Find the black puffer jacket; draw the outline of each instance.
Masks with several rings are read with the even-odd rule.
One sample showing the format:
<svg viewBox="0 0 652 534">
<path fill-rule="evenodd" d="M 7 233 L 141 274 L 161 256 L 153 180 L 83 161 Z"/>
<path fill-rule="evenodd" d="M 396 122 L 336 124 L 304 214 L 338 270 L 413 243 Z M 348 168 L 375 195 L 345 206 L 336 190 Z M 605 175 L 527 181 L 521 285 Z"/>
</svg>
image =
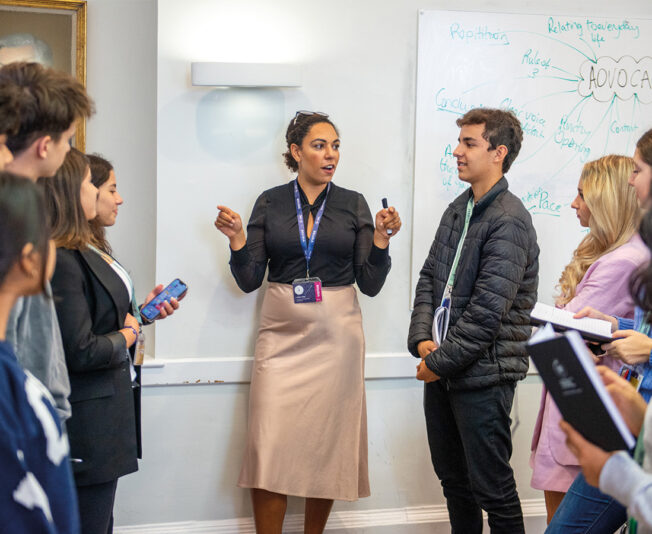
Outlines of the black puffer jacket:
<svg viewBox="0 0 652 534">
<path fill-rule="evenodd" d="M 529 367 L 525 344 L 531 332 L 529 314 L 537 299 L 539 247 L 530 215 L 519 199 L 508 190 L 507 180 L 503 177 L 474 207 L 458 266 L 452 294 L 451 318 L 447 337 L 439 348 L 427 356 L 426 365 L 446 382 L 449 389 L 475 389 L 524 378 Z M 418 357 L 417 345 L 422 341 L 430 340 L 434 311 L 440 303 L 463 228 L 467 203 L 471 192 L 470 188 L 452 202 L 443 215 L 427 259 L 421 271 L 415 297 L 408 339 L 410 353 Z"/>
</svg>

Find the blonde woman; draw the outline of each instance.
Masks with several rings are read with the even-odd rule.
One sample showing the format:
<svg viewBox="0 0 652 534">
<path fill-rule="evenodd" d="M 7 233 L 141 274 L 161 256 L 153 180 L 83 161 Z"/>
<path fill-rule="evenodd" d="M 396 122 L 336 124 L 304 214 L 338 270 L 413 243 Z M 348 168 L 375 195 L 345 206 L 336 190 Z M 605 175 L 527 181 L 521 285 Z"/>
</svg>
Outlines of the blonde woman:
<svg viewBox="0 0 652 534">
<path fill-rule="evenodd" d="M 556 305 L 570 311 L 577 312 L 586 306 L 612 310 L 617 316 L 634 317 L 634 304 L 629 294 L 629 281 L 631 273 L 642 264 L 648 261 L 649 253 L 637 232 L 640 214 L 635 191 L 627 184 L 633 169 L 633 161 L 630 157 L 610 155 L 585 164 L 578 185 L 578 193 L 571 206 L 576 212 L 581 226 L 590 230 L 574 252 L 571 262 L 566 266 L 559 280 L 560 293 L 556 300 Z M 561 417 L 553 401 L 544 389 L 533 438 L 530 463 L 533 470 L 531 486 L 544 491 L 549 522 L 580 469 L 576 458 L 565 445 L 565 435 L 559 427 Z M 621 365 L 605 357 L 603 362 L 615 369 Z"/>
</svg>

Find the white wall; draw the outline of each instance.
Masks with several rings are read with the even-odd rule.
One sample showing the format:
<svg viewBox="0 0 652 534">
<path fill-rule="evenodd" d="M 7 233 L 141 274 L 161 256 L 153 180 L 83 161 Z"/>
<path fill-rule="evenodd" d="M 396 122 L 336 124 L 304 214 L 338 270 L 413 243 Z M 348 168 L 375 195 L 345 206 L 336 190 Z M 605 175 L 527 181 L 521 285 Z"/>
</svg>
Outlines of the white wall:
<svg viewBox="0 0 652 534">
<path fill-rule="evenodd" d="M 125 201 L 115 226 L 109 230 L 108 235 L 117 257 L 123 260 L 133 277 L 137 292 L 141 298 L 155 285 L 156 187 L 156 0 L 88 0 L 87 47 L 87 88 L 96 105 L 96 113 L 87 124 L 87 153 L 98 152 L 111 161 L 116 171 L 118 187 Z"/>
<path fill-rule="evenodd" d="M 191 294 L 172 324 L 181 325 L 173 340 L 164 334 L 165 322 L 159 327 L 158 357 L 198 346 L 188 331 L 216 337 L 212 353 L 199 356 L 251 355 L 258 297 L 240 295 L 227 272 L 227 242 L 211 227 L 217 201 L 230 203 L 247 216 L 257 192 L 287 179 L 280 162 L 283 126 L 295 109 L 320 109 L 331 113 L 343 136 L 343 153 L 336 183 L 362 191 L 374 209 L 385 195 L 400 209 L 405 228 L 392 245 L 393 269 L 379 298 L 362 300 L 368 349 L 373 353 L 403 352 L 409 317 L 409 274 L 417 14 L 418 9 L 462 8 L 487 11 L 538 12 L 539 1 L 473 0 L 459 7 L 439 0 L 376 2 L 369 0 L 311 3 L 298 0 L 201 1 L 159 0 L 158 7 L 153 0 L 89 0 L 88 86 L 98 105 L 98 113 L 88 124 L 88 149 L 103 152 L 116 166 L 120 189 L 126 201 L 115 229 L 109 234 L 119 258 L 131 269 L 141 297 L 158 281 L 182 275 L 183 263 L 165 264 L 161 238 L 155 251 L 156 237 L 176 232 L 175 225 L 191 222 L 189 272 L 200 275 L 193 287 L 215 287 L 215 295 Z M 116 506 L 116 525 L 224 519 L 251 515 L 247 492 L 235 487 L 246 422 L 247 384 L 219 385 L 146 388 L 143 395 L 145 452 L 140 471 L 120 481 Z M 409 379 L 368 380 L 369 443 L 372 496 L 357 503 L 337 504 L 335 510 L 388 508 L 443 503 L 441 492 L 430 466 L 423 422 L 420 385 Z M 306 65 L 306 83 L 301 90 L 268 91 L 260 104 L 273 110 L 263 127 L 268 133 L 273 123 L 276 131 L 265 144 L 237 132 L 243 117 L 232 112 L 233 101 L 207 90 L 188 86 L 190 60 L 252 61 L 299 61 Z M 530 379 L 519 386 L 521 426 L 515 435 L 514 464 L 522 499 L 540 498 L 540 493 L 529 488 L 529 441 L 541 387 Z M 547 1 L 545 11 L 572 14 L 650 16 L 648 0 L 625 0 L 615 5 L 604 0 Z M 168 189 L 156 215 L 157 181 L 175 179 L 178 192 L 194 189 L 201 180 L 210 184 L 202 197 L 195 197 L 190 219 Z M 184 242 L 164 242 L 167 251 L 184 246 Z M 290 512 L 299 512 L 298 502 L 291 502 Z M 223 308 L 213 308 L 216 296 Z M 158 92 L 158 126 L 155 102 Z"/>
</svg>

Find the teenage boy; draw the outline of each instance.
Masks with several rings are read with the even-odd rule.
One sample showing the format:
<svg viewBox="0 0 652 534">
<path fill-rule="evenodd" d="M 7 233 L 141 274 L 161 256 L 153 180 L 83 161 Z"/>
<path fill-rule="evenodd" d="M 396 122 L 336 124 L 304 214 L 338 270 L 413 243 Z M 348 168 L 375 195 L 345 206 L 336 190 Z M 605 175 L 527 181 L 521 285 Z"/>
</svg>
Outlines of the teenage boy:
<svg viewBox="0 0 652 534">
<path fill-rule="evenodd" d="M 516 382 L 526 376 L 528 365 L 525 343 L 530 334 L 530 312 L 537 298 L 539 248 L 530 215 L 519 199 L 509 191 L 505 174 L 518 154 L 522 141 L 522 130 L 519 121 L 511 112 L 480 108 L 469 111 L 456 122 L 461 131 L 455 151 L 459 179 L 469 184 L 469 188 L 450 204 L 444 213 L 418 282 L 408 338 L 409 352 L 422 359 L 417 368 L 417 378 L 425 382 L 424 407 L 431 458 L 445 495 L 453 533 L 482 533 L 482 509 L 487 512 L 491 532 L 515 534 L 524 532 L 523 518 L 510 461 L 512 451 L 510 415 Z M 433 316 L 440 305 L 449 309 L 450 319 L 447 334 L 439 346 L 433 340 Z"/>
<path fill-rule="evenodd" d="M 35 181 L 40 177 L 51 177 L 57 172 L 70 148 L 70 143 L 78 121 L 88 117 L 93 113 L 93 105 L 82 84 L 65 73 L 46 68 L 37 63 L 17 62 L 0 67 L 0 93 L 18 88 L 19 99 L 17 103 L 20 119 L 17 130 L 9 136 L 6 143 L 13 156 L 13 161 L 6 166 L 7 170 Z M 22 367 L 28 370 L 46 386 L 55 399 L 57 410 L 63 421 L 72 415 L 69 401 L 70 387 L 59 327 L 53 301 L 50 294 L 19 299 L 12 310 L 7 329 L 7 340 L 12 343 Z"/>
</svg>

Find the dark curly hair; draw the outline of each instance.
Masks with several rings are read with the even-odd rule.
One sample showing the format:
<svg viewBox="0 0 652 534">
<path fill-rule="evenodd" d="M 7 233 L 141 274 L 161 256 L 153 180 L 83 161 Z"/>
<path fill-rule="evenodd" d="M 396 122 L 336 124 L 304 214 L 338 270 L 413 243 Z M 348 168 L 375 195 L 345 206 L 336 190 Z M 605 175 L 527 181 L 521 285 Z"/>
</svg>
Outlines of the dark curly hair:
<svg viewBox="0 0 652 534">
<path fill-rule="evenodd" d="M 502 163 L 502 169 L 503 173 L 507 172 L 516 158 L 520 150 L 523 138 L 523 134 L 520 122 L 514 113 L 506 110 L 486 108 L 476 108 L 469 111 L 462 117 L 456 120 L 457 127 L 468 125 L 484 124 L 485 126 L 483 137 L 490 145 L 490 150 L 494 150 L 501 145 L 505 145 L 508 151 Z"/>
<path fill-rule="evenodd" d="M 291 150 L 291 145 L 294 144 L 301 147 L 303 141 L 312 126 L 319 123 L 326 123 L 331 125 L 339 137 L 339 131 L 333 122 L 325 115 L 316 113 L 312 114 L 303 113 L 299 113 L 290 122 L 287 129 L 286 134 L 287 151 L 282 154 L 284 158 L 286 166 L 293 172 L 298 171 L 298 164 L 292 155 Z"/>
<path fill-rule="evenodd" d="M 0 135 L 6 134 L 9 136 L 14 135 L 18 130 L 20 126 L 20 91 L 19 87 L 12 83 L 8 83 L 0 80 Z"/>
</svg>

